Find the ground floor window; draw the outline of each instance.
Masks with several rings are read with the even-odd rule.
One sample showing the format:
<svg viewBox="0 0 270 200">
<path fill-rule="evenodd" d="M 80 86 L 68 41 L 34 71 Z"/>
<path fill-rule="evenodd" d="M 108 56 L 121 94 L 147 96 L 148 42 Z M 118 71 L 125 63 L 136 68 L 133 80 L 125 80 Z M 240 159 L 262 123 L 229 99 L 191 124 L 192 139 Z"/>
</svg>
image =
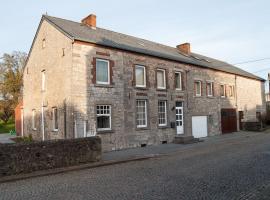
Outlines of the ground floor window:
<svg viewBox="0 0 270 200">
<path fill-rule="evenodd" d="M 166 126 L 167 124 L 167 102 L 163 100 L 161 101 L 159 101 L 158 104 L 158 120 L 159 126 Z"/>
<path fill-rule="evenodd" d="M 147 127 L 147 101 L 145 100 L 137 100 L 136 103 L 136 123 L 138 128 L 145 127 Z"/>
<path fill-rule="evenodd" d="M 97 130 L 100 131 L 107 130 L 111 130 L 111 106 L 109 105 L 98 105 L 96 109 L 97 119 Z"/>
<path fill-rule="evenodd" d="M 58 131 L 58 110 L 55 106 L 53 109 L 53 113 L 52 111 L 53 115 L 53 129 L 54 131 Z"/>
</svg>

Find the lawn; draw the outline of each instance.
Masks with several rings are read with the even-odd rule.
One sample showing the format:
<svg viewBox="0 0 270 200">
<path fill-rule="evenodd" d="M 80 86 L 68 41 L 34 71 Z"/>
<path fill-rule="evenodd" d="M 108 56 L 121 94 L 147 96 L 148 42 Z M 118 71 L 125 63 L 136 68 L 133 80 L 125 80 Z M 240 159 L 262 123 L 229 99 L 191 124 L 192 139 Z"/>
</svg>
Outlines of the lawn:
<svg viewBox="0 0 270 200">
<path fill-rule="evenodd" d="M 0 119 L 0 134 L 3 133 L 9 133 L 11 129 L 12 130 L 15 130 L 15 125 L 14 120 L 9 120 L 7 124 L 6 124 L 2 121 Z"/>
</svg>

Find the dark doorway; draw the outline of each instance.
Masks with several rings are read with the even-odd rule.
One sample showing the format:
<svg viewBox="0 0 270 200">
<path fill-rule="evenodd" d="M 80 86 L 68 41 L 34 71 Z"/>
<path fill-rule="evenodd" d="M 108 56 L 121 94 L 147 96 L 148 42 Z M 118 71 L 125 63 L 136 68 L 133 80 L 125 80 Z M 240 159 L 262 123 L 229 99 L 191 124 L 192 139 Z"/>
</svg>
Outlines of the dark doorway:
<svg viewBox="0 0 270 200">
<path fill-rule="evenodd" d="M 239 129 L 242 130 L 243 130 L 243 126 L 242 119 L 244 118 L 244 114 L 243 111 L 239 111 Z"/>
<path fill-rule="evenodd" d="M 234 132 L 238 131 L 237 130 L 237 122 L 236 109 L 221 109 L 221 119 L 222 133 L 224 134 Z"/>
</svg>

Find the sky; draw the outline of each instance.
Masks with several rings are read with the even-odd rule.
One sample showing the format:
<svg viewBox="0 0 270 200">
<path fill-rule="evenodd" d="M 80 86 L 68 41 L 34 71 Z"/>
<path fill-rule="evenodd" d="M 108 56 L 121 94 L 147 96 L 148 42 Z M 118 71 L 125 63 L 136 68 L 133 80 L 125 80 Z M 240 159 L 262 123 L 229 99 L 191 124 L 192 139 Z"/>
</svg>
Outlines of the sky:
<svg viewBox="0 0 270 200">
<path fill-rule="evenodd" d="M 97 26 L 103 28 L 153 41 L 174 47 L 179 44 L 187 42 L 191 43 L 191 51 L 228 62 L 232 64 L 254 60 L 266 59 L 265 60 L 236 65 L 243 69 L 266 79 L 270 68 L 270 0 L 183 0 L 138 0 L 134 1 L 122 0 L 53 0 L 29 0 L 25 1 L 19 0 L 10 0 L 8 1 L 0 0 L 0 57 L 5 53 L 10 53 L 13 51 L 21 51 L 28 52 L 35 34 L 37 28 L 42 15 L 46 13 L 49 15 L 67 19 L 79 22 L 82 18 L 92 13 L 97 14 Z"/>
</svg>

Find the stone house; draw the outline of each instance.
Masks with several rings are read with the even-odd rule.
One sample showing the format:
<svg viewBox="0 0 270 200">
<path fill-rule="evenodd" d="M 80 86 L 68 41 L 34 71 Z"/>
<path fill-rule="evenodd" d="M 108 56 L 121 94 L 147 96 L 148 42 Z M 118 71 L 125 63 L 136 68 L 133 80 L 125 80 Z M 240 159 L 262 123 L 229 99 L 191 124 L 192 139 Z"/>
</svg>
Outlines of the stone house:
<svg viewBox="0 0 270 200">
<path fill-rule="evenodd" d="M 44 15 L 41 20 L 32 45 L 24 71 L 23 112 L 23 131 L 25 135 L 31 134 L 36 140 L 50 140 L 55 139 L 85 137 L 96 135 L 102 138 L 103 151 L 109 151 L 118 149 L 173 142 L 177 136 L 182 137 L 192 136 L 196 138 L 221 134 L 240 130 L 242 121 L 255 121 L 258 113 L 265 113 L 264 80 L 256 76 L 227 63 L 191 52 L 190 43 L 180 44 L 175 48 L 96 27 L 96 15 L 90 15 L 82 20 L 81 23 Z"/>
</svg>

